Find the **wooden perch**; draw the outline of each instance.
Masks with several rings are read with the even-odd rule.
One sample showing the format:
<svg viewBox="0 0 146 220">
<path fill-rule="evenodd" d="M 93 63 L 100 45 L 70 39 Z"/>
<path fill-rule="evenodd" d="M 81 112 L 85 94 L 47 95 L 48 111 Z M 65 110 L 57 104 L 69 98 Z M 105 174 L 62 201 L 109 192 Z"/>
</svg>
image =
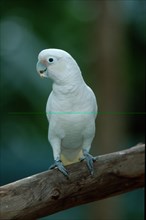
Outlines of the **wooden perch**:
<svg viewBox="0 0 146 220">
<path fill-rule="evenodd" d="M 127 192 L 144 186 L 144 160 L 145 144 L 138 144 L 137 146 L 121 151 L 105 155 L 99 156 L 97 160 L 94 164 L 95 171 L 94 176 L 90 175 L 86 166 L 85 161 L 67 166 L 69 173 L 69 179 L 68 179 L 56 169 L 31 176 L 21 180 L 5 185 L 0 188 L 1 208 L 0 219 L 26 219 L 35 219 L 52 214 L 59 211 L 83 204 L 103 199 Z"/>
</svg>

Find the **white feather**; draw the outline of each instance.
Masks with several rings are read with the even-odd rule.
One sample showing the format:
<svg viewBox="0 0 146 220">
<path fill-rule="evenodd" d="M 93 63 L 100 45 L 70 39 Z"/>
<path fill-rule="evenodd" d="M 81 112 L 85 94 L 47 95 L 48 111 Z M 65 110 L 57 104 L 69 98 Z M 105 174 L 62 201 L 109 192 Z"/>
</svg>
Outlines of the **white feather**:
<svg viewBox="0 0 146 220">
<path fill-rule="evenodd" d="M 61 50 L 55 49 L 47 49 L 42 51 L 39 55 L 39 62 L 43 63 L 46 68 L 47 66 L 47 72 L 44 73 L 44 77 L 50 77 L 53 81 L 53 89 L 48 99 L 46 108 L 46 112 L 49 123 L 49 128 L 48 137 L 52 147 L 54 156 L 54 159 L 58 158 L 62 159 L 64 164 L 72 163 L 77 162 L 82 155 L 82 149 L 90 150 L 91 144 L 95 134 L 95 121 L 97 110 L 96 98 L 92 90 L 88 87 L 84 81 L 79 68 L 75 60 L 66 52 Z M 54 57 L 55 59 L 54 63 L 48 63 L 48 57 Z"/>
</svg>

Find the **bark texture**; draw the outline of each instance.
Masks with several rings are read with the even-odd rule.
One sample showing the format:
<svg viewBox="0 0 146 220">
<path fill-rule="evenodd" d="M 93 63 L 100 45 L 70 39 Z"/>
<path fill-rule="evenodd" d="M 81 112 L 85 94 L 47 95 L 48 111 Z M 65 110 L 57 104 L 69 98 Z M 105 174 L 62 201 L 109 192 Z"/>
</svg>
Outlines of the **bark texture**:
<svg viewBox="0 0 146 220">
<path fill-rule="evenodd" d="M 86 166 L 85 161 L 67 166 L 69 173 L 69 179 L 68 179 L 56 169 L 37 174 L 0 187 L 0 219 L 35 219 L 55 213 L 59 211 L 83 204 L 103 199 L 127 192 L 139 188 L 144 187 L 144 162 L 145 144 L 138 144 L 137 146 L 124 150 L 100 156 L 98 156 L 97 160 L 94 164 L 95 171 L 93 176 L 90 175 Z"/>
</svg>

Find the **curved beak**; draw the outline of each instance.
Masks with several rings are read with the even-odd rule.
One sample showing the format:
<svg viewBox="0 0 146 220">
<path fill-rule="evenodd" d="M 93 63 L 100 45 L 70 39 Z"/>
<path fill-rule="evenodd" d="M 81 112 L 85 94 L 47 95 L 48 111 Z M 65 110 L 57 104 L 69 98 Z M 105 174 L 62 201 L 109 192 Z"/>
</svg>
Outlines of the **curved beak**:
<svg viewBox="0 0 146 220">
<path fill-rule="evenodd" d="M 46 72 L 47 71 L 47 67 L 39 61 L 38 60 L 36 67 L 36 69 L 38 73 L 41 77 L 46 77 L 45 71 Z"/>
</svg>

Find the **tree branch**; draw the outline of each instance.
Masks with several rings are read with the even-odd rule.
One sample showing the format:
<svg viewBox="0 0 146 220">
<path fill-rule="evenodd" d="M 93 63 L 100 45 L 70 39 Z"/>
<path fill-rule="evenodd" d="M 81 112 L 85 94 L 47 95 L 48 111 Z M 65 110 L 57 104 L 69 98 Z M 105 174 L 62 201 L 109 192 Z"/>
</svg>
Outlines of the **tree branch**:
<svg viewBox="0 0 146 220">
<path fill-rule="evenodd" d="M 95 171 L 94 176 L 89 175 L 85 162 L 78 163 L 67 166 L 69 173 L 69 179 L 63 176 L 57 169 L 45 172 L 5 185 L 0 188 L 1 204 L 1 210 L 0 219 L 36 219 L 66 209 L 83 204 L 99 200 L 120 194 L 142 187 L 144 187 L 144 160 L 145 144 L 138 144 L 137 146 L 121 151 L 105 155 L 99 156 L 97 160 L 94 164 Z"/>
</svg>

